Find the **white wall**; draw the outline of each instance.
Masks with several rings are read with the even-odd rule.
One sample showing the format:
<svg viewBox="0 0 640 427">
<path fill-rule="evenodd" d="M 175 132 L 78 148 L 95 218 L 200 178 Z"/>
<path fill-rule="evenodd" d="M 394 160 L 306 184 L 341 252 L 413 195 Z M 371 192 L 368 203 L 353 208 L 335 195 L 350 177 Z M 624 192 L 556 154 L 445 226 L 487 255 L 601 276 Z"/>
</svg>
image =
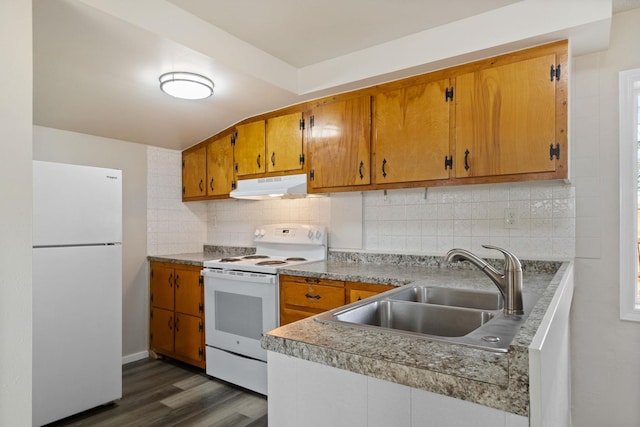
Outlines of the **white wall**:
<svg viewBox="0 0 640 427">
<path fill-rule="evenodd" d="M 0 195 L 2 201 L 0 219 L 0 426 L 31 426 L 31 410 L 32 348 L 31 343 L 32 329 L 31 312 L 32 276 L 31 272 L 32 250 L 32 46 L 31 0 L 0 1 L 0 79 L 3 83 L 0 104 Z"/>
<path fill-rule="evenodd" d="M 130 358 L 134 355 L 145 356 L 148 348 L 148 313 L 147 246 L 147 153 L 145 145 L 37 126 L 33 126 L 33 159 L 40 160 L 121 169 L 123 173 L 123 285 L 123 356 Z"/>
<path fill-rule="evenodd" d="M 572 130 L 571 145 L 574 151 L 574 180 L 576 188 L 576 243 L 575 290 L 571 321 L 573 378 L 573 425 L 582 427 L 615 426 L 636 426 L 640 424 L 640 324 L 619 320 L 619 258 L 618 109 L 618 71 L 640 67 L 640 8 L 614 16 L 609 51 L 576 58 L 573 62 L 572 85 Z M 636 234 L 629 223 L 629 232 Z"/>
</svg>

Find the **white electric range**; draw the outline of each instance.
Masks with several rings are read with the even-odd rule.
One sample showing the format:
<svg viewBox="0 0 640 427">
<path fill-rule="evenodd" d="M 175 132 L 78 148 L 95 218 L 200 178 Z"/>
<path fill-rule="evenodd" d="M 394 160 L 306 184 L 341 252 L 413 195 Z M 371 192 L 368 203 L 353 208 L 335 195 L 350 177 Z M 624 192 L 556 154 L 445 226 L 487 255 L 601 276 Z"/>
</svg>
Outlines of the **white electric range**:
<svg viewBox="0 0 640 427">
<path fill-rule="evenodd" d="M 261 348 L 260 341 L 263 333 L 279 326 L 279 290 L 277 273 L 280 268 L 325 260 L 327 256 L 327 228 L 323 226 L 292 224 L 271 224 L 259 227 L 253 236 L 257 254 L 223 258 L 204 262 L 202 273 L 205 289 L 205 315 L 206 373 L 212 376 L 266 395 L 267 389 L 266 351 Z"/>
</svg>

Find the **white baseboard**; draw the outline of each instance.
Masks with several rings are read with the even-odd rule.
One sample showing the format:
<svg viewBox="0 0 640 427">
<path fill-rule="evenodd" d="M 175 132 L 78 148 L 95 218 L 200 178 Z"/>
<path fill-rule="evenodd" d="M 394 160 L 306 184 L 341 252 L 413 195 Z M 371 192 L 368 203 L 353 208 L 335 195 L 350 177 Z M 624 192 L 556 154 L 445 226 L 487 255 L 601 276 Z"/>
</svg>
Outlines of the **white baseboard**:
<svg viewBox="0 0 640 427">
<path fill-rule="evenodd" d="M 123 356 L 122 360 L 122 364 L 124 365 L 130 363 L 140 360 L 145 359 L 149 357 L 149 353 L 146 349 L 145 351 L 140 352 Z"/>
</svg>

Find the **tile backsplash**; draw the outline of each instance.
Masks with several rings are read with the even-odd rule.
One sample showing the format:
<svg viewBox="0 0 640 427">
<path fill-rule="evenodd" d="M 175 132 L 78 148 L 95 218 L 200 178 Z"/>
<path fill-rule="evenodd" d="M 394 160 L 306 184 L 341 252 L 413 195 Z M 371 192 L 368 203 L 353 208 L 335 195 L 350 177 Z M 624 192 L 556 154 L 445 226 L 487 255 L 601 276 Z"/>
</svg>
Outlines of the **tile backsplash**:
<svg viewBox="0 0 640 427">
<path fill-rule="evenodd" d="M 182 203 L 181 196 L 181 152 L 149 146 L 147 150 L 147 241 L 148 255 L 157 255 L 196 252 L 201 252 L 206 239 L 207 229 L 207 202 L 200 202 Z"/>
<path fill-rule="evenodd" d="M 397 190 L 346 193 L 351 200 L 351 206 L 362 207 L 362 222 L 348 227 L 362 227 L 362 241 L 357 243 L 362 251 L 370 252 L 442 255 L 451 248 L 458 247 L 469 249 L 483 256 L 496 254 L 481 247 L 482 243 L 508 248 L 523 259 L 567 259 L 575 256 L 575 191 L 573 186 L 559 181 L 544 182 L 516 183 Z M 344 225 L 332 223 L 332 197 L 262 201 L 232 200 L 181 203 L 181 153 L 177 151 L 148 147 L 148 246 L 150 255 L 201 251 L 203 244 L 230 246 L 252 246 L 253 232 L 260 224 L 289 222 L 329 225 L 330 231 Z M 505 227 L 505 212 L 507 208 L 515 215 L 516 225 Z M 344 221 L 344 215 L 335 215 L 334 221 Z"/>
<path fill-rule="evenodd" d="M 556 182 L 536 182 L 431 188 L 388 191 L 386 197 L 382 191 L 367 192 L 363 194 L 364 223 L 364 247 L 368 251 L 441 255 L 453 247 L 462 247 L 481 254 L 493 254 L 480 245 L 489 244 L 506 248 L 523 257 L 534 259 L 553 259 L 574 257 L 575 247 L 575 192 L 572 186 Z M 515 215 L 515 225 L 507 227 L 504 215 L 507 208 Z"/>
</svg>

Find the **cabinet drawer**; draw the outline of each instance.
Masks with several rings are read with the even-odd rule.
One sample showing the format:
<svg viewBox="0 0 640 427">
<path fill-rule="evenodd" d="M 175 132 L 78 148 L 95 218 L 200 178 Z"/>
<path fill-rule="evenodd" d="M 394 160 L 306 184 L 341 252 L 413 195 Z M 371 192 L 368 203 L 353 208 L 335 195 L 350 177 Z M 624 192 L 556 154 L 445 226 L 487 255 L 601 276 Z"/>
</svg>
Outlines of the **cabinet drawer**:
<svg viewBox="0 0 640 427">
<path fill-rule="evenodd" d="M 318 312 L 325 311 L 343 305 L 345 296 L 343 287 L 326 286 L 322 285 L 293 283 L 287 282 L 281 285 L 281 296 L 284 307 L 296 306 L 314 309 Z"/>
</svg>

